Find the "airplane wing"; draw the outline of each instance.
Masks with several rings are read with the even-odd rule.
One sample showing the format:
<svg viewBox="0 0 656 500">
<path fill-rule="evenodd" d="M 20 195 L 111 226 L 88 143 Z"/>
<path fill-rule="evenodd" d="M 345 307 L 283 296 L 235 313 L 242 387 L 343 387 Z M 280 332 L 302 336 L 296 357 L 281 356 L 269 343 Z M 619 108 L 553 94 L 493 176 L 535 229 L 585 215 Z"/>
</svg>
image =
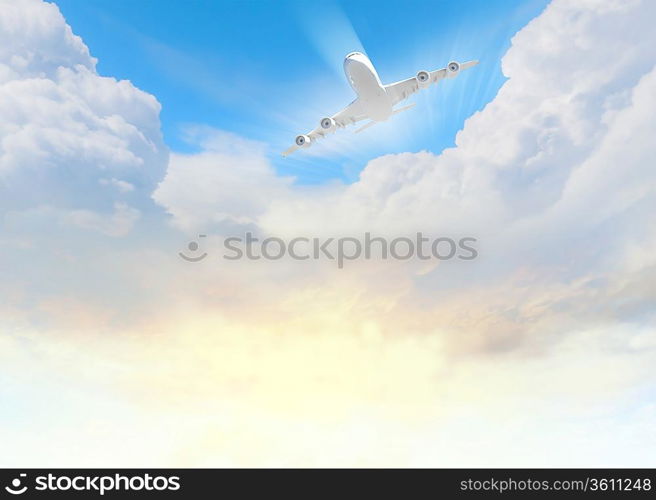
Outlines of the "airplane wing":
<svg viewBox="0 0 656 500">
<path fill-rule="evenodd" d="M 306 147 L 305 145 L 309 139 L 310 143 L 315 142 L 316 140 L 334 132 L 339 128 L 343 128 L 347 126 L 358 122 L 368 117 L 363 113 L 361 104 L 357 98 L 345 108 L 331 117 L 334 123 L 326 127 L 322 126 L 325 119 L 322 119 L 318 127 L 306 134 L 297 136 L 295 144 L 282 153 L 283 157 L 287 156 L 302 147 Z"/>
<path fill-rule="evenodd" d="M 385 86 L 386 90 L 392 99 L 392 105 L 395 105 L 421 89 L 426 88 L 444 78 L 453 78 L 461 71 L 476 65 L 479 61 L 475 60 L 466 62 L 461 64 L 452 62 L 445 68 L 429 72 L 419 72 L 425 74 L 425 80 L 421 81 L 418 79 L 419 75 L 397 82 Z M 457 69 L 453 70 L 453 64 L 457 64 Z"/>
</svg>

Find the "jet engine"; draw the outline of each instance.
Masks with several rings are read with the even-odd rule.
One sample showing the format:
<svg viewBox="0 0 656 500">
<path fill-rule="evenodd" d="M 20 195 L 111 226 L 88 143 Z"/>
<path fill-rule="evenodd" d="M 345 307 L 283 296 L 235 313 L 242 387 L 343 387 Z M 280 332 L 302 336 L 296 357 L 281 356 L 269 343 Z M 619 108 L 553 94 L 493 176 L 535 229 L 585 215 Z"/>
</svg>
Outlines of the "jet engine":
<svg viewBox="0 0 656 500">
<path fill-rule="evenodd" d="M 309 136 L 305 135 L 300 135 L 296 137 L 295 142 L 297 146 L 302 147 L 309 147 L 311 144 L 311 140 Z"/>
<path fill-rule="evenodd" d="M 420 70 L 416 75 L 416 79 L 420 87 L 422 88 L 426 87 L 430 85 L 430 73 L 424 70 Z"/>
<path fill-rule="evenodd" d="M 455 61 L 451 61 L 447 66 L 447 75 L 445 75 L 449 78 L 453 78 L 459 73 L 460 69 L 460 64 Z"/>
<path fill-rule="evenodd" d="M 321 119 L 320 124 L 321 128 L 327 131 L 330 131 L 335 129 L 336 125 L 336 123 L 334 119 L 328 117 Z"/>
</svg>

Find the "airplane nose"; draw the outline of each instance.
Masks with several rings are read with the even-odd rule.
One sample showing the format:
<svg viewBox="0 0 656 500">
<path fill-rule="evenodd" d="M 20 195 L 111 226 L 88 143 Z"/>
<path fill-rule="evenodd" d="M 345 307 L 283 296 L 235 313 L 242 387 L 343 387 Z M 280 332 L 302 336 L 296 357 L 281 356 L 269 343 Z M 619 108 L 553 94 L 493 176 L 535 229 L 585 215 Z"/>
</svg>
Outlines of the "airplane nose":
<svg viewBox="0 0 656 500">
<path fill-rule="evenodd" d="M 361 62 L 362 58 L 362 53 L 358 52 L 351 52 L 345 57 L 344 62 L 344 67 L 345 69 L 352 66 L 356 65 Z"/>
</svg>

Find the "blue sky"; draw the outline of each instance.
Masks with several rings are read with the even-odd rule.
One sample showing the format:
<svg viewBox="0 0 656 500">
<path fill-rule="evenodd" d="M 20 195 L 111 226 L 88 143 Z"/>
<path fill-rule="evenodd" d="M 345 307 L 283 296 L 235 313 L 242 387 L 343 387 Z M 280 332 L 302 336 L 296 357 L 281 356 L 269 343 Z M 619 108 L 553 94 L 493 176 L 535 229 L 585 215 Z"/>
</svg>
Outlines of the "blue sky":
<svg viewBox="0 0 656 500">
<path fill-rule="evenodd" d="M 99 62 L 99 73 L 130 80 L 138 87 L 155 95 L 162 104 L 161 120 L 166 144 L 175 152 L 194 152 L 199 146 L 186 138 L 185 129 L 199 124 L 225 130 L 265 143 L 272 163 L 279 173 L 295 176 L 300 183 L 317 183 L 336 178 L 352 182 L 368 160 L 386 153 L 427 150 L 437 153 L 454 144 L 455 136 L 465 119 L 492 99 L 504 81 L 499 64 L 512 36 L 545 8 L 546 0 L 471 1 L 467 2 L 445 1 L 375 2 L 370 0 L 345 3 L 284 1 L 278 2 L 197 0 L 188 2 L 77 0 L 56 1 L 75 33 L 81 36 Z M 352 100 L 353 94 L 341 71 L 343 55 L 353 50 L 366 50 L 385 84 L 408 77 L 422 69 L 433 70 L 444 66 L 450 60 L 480 59 L 482 64 L 452 81 L 446 81 L 411 99 L 420 105 L 355 137 L 352 130 L 338 132 L 342 137 L 286 159 L 278 157 L 298 133 L 310 131 L 322 116 L 334 114 Z"/>
</svg>

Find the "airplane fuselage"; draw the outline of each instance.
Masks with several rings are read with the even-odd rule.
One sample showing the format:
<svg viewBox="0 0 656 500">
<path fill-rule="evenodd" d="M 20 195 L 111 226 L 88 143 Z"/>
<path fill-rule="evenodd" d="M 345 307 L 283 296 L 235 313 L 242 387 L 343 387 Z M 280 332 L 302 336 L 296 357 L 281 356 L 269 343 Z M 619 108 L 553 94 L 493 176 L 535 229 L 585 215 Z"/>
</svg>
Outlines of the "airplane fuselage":
<svg viewBox="0 0 656 500">
<path fill-rule="evenodd" d="M 344 70 L 349 83 L 358 96 L 343 109 L 332 115 L 327 115 L 320 119 L 318 125 L 308 133 L 297 135 L 293 145 L 283 152 L 281 156 L 286 156 L 301 148 L 308 148 L 319 139 L 344 127 L 366 120 L 370 120 L 354 132 L 359 133 L 380 122 L 388 120 L 391 116 L 412 108 L 417 103 L 412 103 L 398 107 L 397 105 L 419 90 L 425 89 L 443 79 L 456 77 L 462 70 L 476 65 L 479 61 L 469 61 L 461 64 L 456 61 L 449 62 L 446 67 L 430 71 L 421 70 L 411 77 L 385 85 L 381 81 L 372 63 L 364 53 L 352 52 L 344 58 Z"/>
<path fill-rule="evenodd" d="M 363 107 L 363 111 L 373 120 L 378 121 L 385 121 L 392 115 L 393 107 L 391 100 L 384 87 L 376 71 L 371 62 L 366 55 L 358 52 L 354 52 L 347 55 L 344 61 L 344 71 L 351 86 L 356 93 Z"/>
</svg>

